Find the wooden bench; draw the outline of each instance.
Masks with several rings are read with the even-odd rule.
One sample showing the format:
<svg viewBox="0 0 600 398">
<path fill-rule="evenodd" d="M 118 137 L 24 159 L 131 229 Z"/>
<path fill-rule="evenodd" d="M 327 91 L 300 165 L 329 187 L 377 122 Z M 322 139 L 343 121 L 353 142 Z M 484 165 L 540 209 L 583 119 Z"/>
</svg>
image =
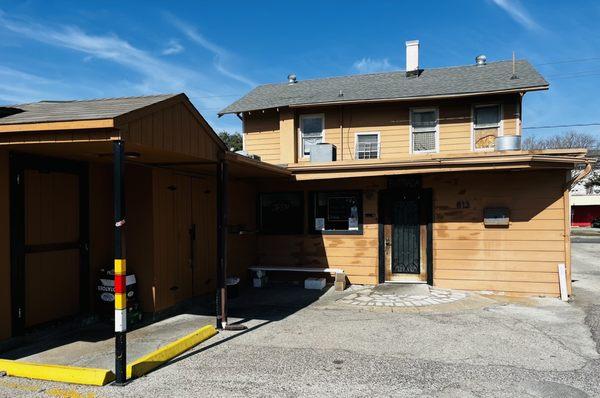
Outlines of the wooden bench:
<svg viewBox="0 0 600 398">
<path fill-rule="evenodd" d="M 338 268 L 327 268 L 305 267 L 285 267 L 263 266 L 255 266 L 247 268 L 254 273 L 257 278 L 261 279 L 265 276 L 267 272 L 272 272 L 276 271 L 283 272 L 293 272 L 316 273 L 324 273 L 335 274 L 335 291 L 341 291 L 345 290 L 346 284 L 346 277 L 344 271 Z"/>
</svg>

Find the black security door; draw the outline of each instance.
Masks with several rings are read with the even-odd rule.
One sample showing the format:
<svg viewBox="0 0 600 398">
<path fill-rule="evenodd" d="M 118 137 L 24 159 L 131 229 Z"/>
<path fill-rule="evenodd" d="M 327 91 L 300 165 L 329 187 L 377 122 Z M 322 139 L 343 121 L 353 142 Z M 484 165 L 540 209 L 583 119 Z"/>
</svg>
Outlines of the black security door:
<svg viewBox="0 0 600 398">
<path fill-rule="evenodd" d="M 419 199 L 417 195 L 401 194 L 393 198 L 392 205 L 392 273 L 399 273 L 420 274 L 420 218 Z"/>
</svg>

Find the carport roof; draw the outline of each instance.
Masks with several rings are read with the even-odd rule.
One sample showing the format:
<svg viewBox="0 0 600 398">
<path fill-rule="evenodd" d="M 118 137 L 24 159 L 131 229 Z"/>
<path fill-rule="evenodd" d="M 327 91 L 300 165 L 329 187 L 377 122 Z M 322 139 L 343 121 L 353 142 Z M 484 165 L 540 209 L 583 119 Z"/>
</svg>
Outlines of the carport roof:
<svg viewBox="0 0 600 398">
<path fill-rule="evenodd" d="M 33 103 L 0 106 L 0 125 L 67 121 L 107 119 L 117 117 L 133 111 L 177 96 L 182 94 L 163 94 L 157 95 L 131 97 L 82 100 L 52 101 L 41 101 Z"/>
</svg>

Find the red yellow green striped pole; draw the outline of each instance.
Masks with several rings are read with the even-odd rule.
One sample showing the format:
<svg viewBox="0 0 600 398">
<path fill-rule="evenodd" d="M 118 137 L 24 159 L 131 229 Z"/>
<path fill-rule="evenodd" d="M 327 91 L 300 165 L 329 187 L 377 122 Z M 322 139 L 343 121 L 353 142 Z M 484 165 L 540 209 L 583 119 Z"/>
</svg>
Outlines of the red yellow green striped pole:
<svg viewBox="0 0 600 398">
<path fill-rule="evenodd" d="M 124 235 L 123 230 L 125 223 L 123 208 L 123 200 L 124 194 L 123 185 L 124 149 L 124 142 L 121 140 L 113 141 L 113 160 L 114 164 L 113 187 L 114 211 L 114 282 L 115 304 L 115 371 L 116 379 L 115 384 L 123 386 L 126 382 L 126 342 L 127 320 L 126 285 L 126 262 L 123 247 Z"/>
</svg>

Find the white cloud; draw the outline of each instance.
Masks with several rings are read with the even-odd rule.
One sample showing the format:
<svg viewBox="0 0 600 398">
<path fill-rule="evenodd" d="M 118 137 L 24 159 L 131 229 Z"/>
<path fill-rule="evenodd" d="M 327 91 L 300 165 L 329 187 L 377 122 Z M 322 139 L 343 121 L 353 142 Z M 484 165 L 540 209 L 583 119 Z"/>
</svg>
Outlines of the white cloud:
<svg viewBox="0 0 600 398">
<path fill-rule="evenodd" d="M 125 76 L 108 81 L 103 77 L 86 74 L 71 77 L 64 81 L 43 77 L 21 71 L 9 67 L 5 59 L 0 60 L 0 102 L 9 103 L 19 103 L 36 101 L 44 99 L 69 99 L 185 92 L 196 106 L 216 128 L 226 123 L 216 118 L 216 111 L 225 107 L 232 99 L 230 93 L 238 91 L 238 82 L 253 86 L 254 82 L 230 71 L 224 67 L 223 59 L 229 59 L 230 54 L 212 42 L 204 41 L 205 47 L 215 55 L 214 62 L 185 61 L 195 63 L 193 68 L 183 65 L 180 57 L 166 58 L 155 51 L 147 51 L 112 33 L 92 34 L 77 26 L 55 25 L 43 24 L 25 17 L 9 15 L 0 10 L 0 29 L 11 32 L 23 40 L 35 41 L 50 46 L 83 54 L 80 62 L 90 65 L 100 60 L 118 65 L 129 71 Z M 162 50 L 173 54 L 180 49 L 173 43 L 168 41 L 169 46 Z M 103 74 L 110 70 L 110 66 L 101 65 Z M 202 37 L 196 35 L 194 42 L 200 42 Z M 214 78 L 220 75 L 228 78 Z"/>
<path fill-rule="evenodd" d="M 101 36 L 88 34 L 77 27 L 67 26 L 52 28 L 23 20 L 8 18 L 0 12 L 0 25 L 7 29 L 24 37 L 53 46 L 61 47 L 81 52 L 91 57 L 112 61 L 138 73 L 142 75 L 149 88 L 158 91 L 183 91 L 186 81 L 192 78 L 199 77 L 197 73 L 188 69 L 168 63 L 154 57 L 115 35 L 107 35 Z"/>
<path fill-rule="evenodd" d="M 378 59 L 367 58 L 363 58 L 353 63 L 353 68 L 360 73 L 372 73 L 390 71 L 395 70 L 399 70 L 400 68 L 390 63 L 388 58 Z"/>
<path fill-rule="evenodd" d="M 231 52 L 214 43 L 201 34 L 192 26 L 177 18 L 170 14 L 166 14 L 167 19 L 190 40 L 210 52 L 214 55 L 213 65 L 218 72 L 227 77 L 252 87 L 257 85 L 255 82 L 241 74 L 232 71 L 224 65 L 234 57 L 234 56 Z"/>
<path fill-rule="evenodd" d="M 511 18 L 524 27 L 530 30 L 537 30 L 541 28 L 537 23 L 528 13 L 518 0 L 492 0 L 494 4 L 495 4 L 509 14 Z"/>
<path fill-rule="evenodd" d="M 140 79 L 136 81 L 120 81 L 115 95 L 148 94 L 186 92 L 192 100 L 196 99 L 196 103 L 201 110 L 206 109 L 212 113 L 226 105 L 226 100 L 217 95 L 222 89 L 229 89 L 226 84 L 209 79 L 197 69 L 193 70 L 158 58 L 113 34 L 99 35 L 91 35 L 75 26 L 61 26 L 49 27 L 21 18 L 9 17 L 0 10 L 0 26 L 25 38 L 56 47 L 68 49 L 85 54 L 84 62 L 92 62 L 96 59 L 108 60 L 124 67 L 139 75 Z M 31 100 L 37 100 L 41 91 L 31 79 L 21 79 L 16 79 L 22 87 L 21 93 L 18 97 L 26 97 L 25 86 L 29 84 Z M 46 99 L 55 98 L 56 90 L 51 90 L 45 95 Z M 96 85 L 96 91 L 102 92 L 106 82 Z M 18 96 L 3 95 L 4 101 L 10 101 Z M 3 92 L 8 93 L 9 89 L 4 85 Z M 11 86 L 19 86 L 11 81 Z M 89 86 L 86 91 L 94 91 Z M 84 87 L 78 87 L 81 92 Z"/>
<path fill-rule="evenodd" d="M 0 65 L 0 102 L 7 104 L 16 104 L 25 103 L 47 99 L 67 99 L 74 98 L 73 87 L 62 80 L 51 79 L 10 67 L 6 66 Z M 86 86 L 78 91 L 81 95 L 83 90 L 86 94 L 99 95 L 92 87 Z"/>
<path fill-rule="evenodd" d="M 164 55 L 174 55 L 180 53 L 184 50 L 184 47 L 176 40 L 170 40 L 167 47 L 162 51 L 163 56 Z"/>
</svg>

